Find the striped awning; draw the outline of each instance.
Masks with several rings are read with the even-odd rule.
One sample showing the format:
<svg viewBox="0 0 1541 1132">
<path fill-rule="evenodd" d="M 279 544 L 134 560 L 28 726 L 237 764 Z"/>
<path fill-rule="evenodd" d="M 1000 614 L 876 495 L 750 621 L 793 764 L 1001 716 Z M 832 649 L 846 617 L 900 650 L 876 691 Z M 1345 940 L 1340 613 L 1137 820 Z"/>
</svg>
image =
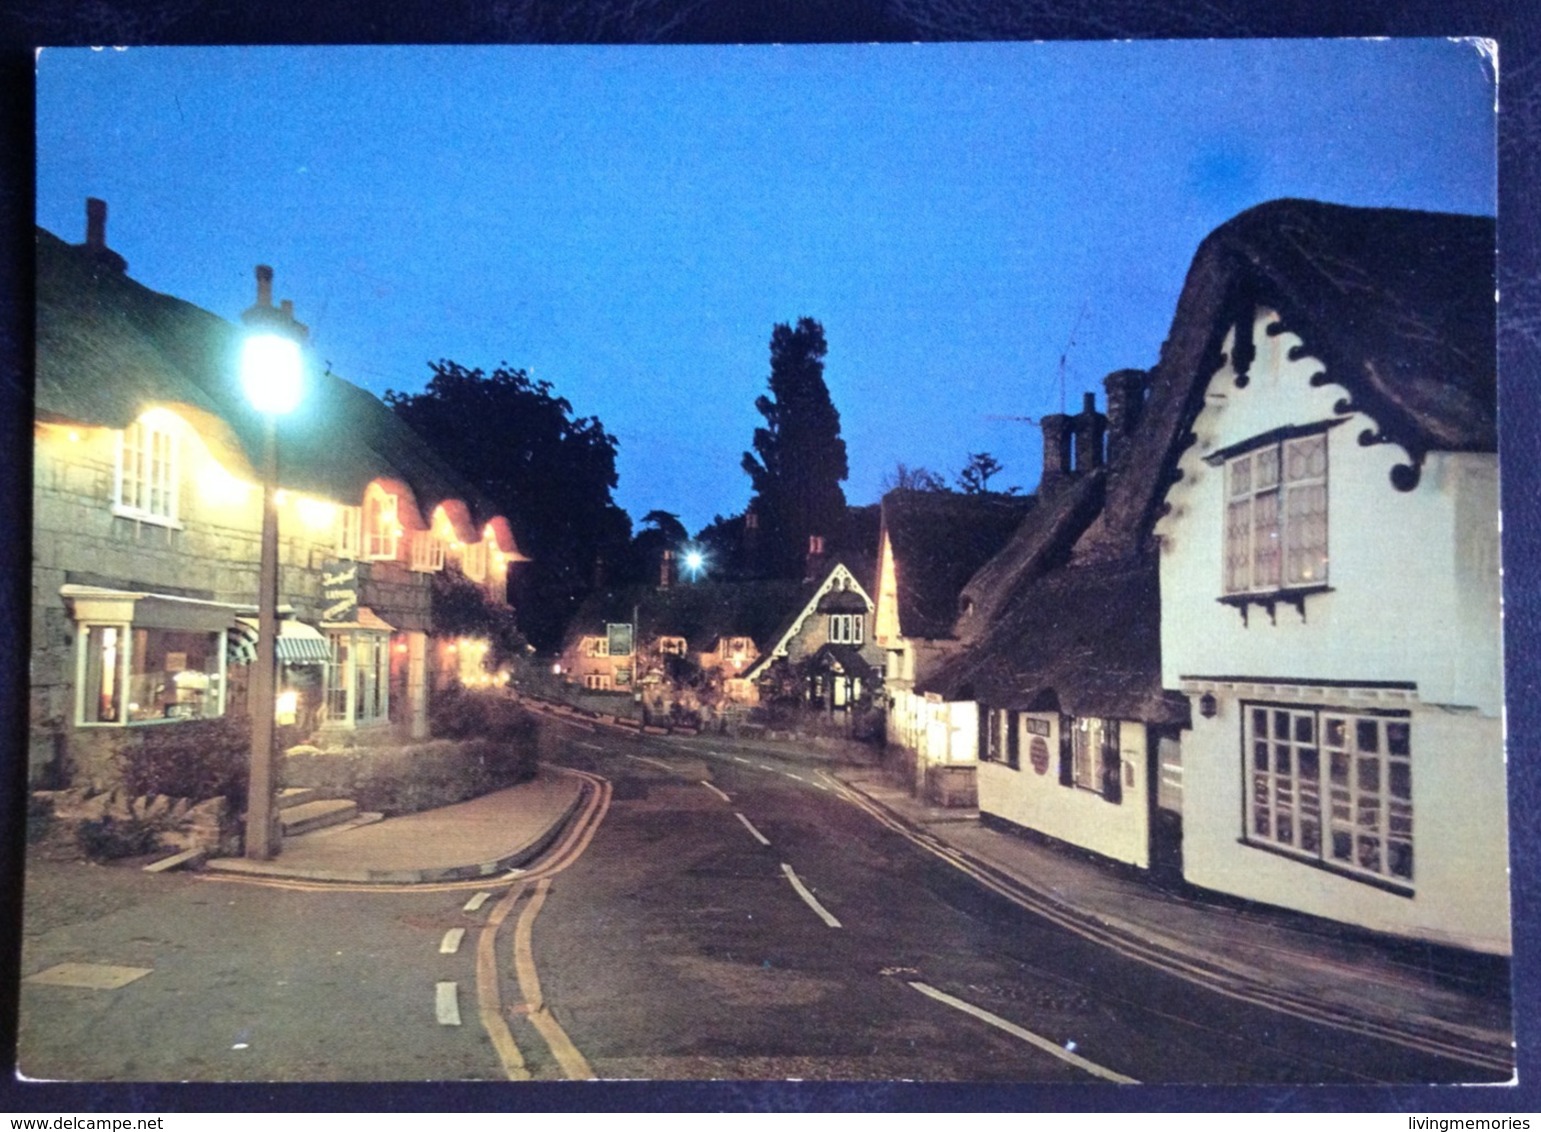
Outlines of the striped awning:
<svg viewBox="0 0 1541 1132">
<path fill-rule="evenodd" d="M 276 644 L 277 659 L 284 664 L 309 665 L 329 663 L 332 659 L 331 646 L 324 635 L 311 626 L 291 617 L 279 620 L 279 635 Z M 232 643 L 230 653 L 233 661 L 237 636 L 250 641 L 250 656 L 239 663 L 250 663 L 256 657 L 257 619 L 240 617 L 230 631 L 229 638 Z"/>
</svg>

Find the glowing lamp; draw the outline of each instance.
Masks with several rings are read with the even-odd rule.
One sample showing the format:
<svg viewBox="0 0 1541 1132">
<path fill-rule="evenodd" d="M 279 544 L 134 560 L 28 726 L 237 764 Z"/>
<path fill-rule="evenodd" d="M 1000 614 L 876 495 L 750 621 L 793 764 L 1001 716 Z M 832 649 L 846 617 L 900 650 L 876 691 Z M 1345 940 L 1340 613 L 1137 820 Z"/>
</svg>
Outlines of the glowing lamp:
<svg viewBox="0 0 1541 1132">
<path fill-rule="evenodd" d="M 258 411 L 271 416 L 288 414 L 298 406 L 302 392 L 302 367 L 300 344 L 291 336 L 262 333 L 249 336 L 244 340 L 241 370 L 242 385 L 247 398 Z"/>
<path fill-rule="evenodd" d="M 685 566 L 693 575 L 699 573 L 704 565 L 704 555 L 699 551 L 694 550 L 687 552 L 685 558 Z"/>
</svg>

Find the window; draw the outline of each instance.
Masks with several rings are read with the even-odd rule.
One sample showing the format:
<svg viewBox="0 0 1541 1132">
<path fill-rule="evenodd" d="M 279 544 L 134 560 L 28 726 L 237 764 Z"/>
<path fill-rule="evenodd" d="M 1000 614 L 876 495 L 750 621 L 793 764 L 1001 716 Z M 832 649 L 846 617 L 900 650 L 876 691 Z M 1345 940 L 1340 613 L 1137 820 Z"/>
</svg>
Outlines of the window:
<svg viewBox="0 0 1541 1132">
<path fill-rule="evenodd" d="M 830 642 L 861 645 L 864 639 L 864 616 L 860 614 L 829 614 L 828 638 Z"/>
<path fill-rule="evenodd" d="M 436 572 L 443 569 L 445 562 L 445 540 L 430 530 L 414 532 L 411 541 L 411 569 L 420 572 Z"/>
<path fill-rule="evenodd" d="M 1119 721 L 1078 717 L 1062 717 L 1061 760 L 1068 758 L 1068 765 L 1062 761 L 1061 782 L 1065 785 L 1097 793 L 1109 802 L 1121 803 L 1123 787 Z M 1068 745 L 1063 739 L 1068 733 Z"/>
<path fill-rule="evenodd" d="M 583 642 L 583 654 L 590 657 L 607 657 L 609 653 L 609 643 L 607 637 L 584 637 Z"/>
<path fill-rule="evenodd" d="M 174 526 L 178 524 L 177 465 L 178 461 L 177 438 L 172 426 L 174 419 L 164 415 L 150 414 L 131 425 L 118 435 L 114 513 L 142 521 Z"/>
<path fill-rule="evenodd" d="M 485 540 L 474 543 L 467 543 L 463 548 L 461 561 L 462 569 L 468 579 L 479 583 L 487 578 L 488 548 Z"/>
<path fill-rule="evenodd" d="M 684 656 L 686 652 L 687 644 L 685 637 L 660 637 L 659 642 L 659 650 L 662 655 Z"/>
<path fill-rule="evenodd" d="M 398 540 L 402 532 L 398 522 L 397 497 L 372 484 L 366 493 L 362 514 L 363 557 L 372 560 L 389 560 L 398 557 Z"/>
<path fill-rule="evenodd" d="M 585 683 L 585 687 L 591 690 L 608 690 L 610 687 L 610 678 L 607 674 L 591 673 L 585 675 L 584 679 Z"/>
<path fill-rule="evenodd" d="M 339 507 L 337 523 L 337 554 L 340 559 L 357 559 L 362 557 L 362 523 L 363 511 L 362 507 L 344 505 Z"/>
<path fill-rule="evenodd" d="M 1325 432 L 1282 440 L 1231 458 L 1226 464 L 1227 504 L 1224 585 L 1226 594 L 1260 593 L 1324 584 L 1327 579 L 1327 448 Z"/>
<path fill-rule="evenodd" d="M 332 648 L 332 663 L 327 667 L 327 725 L 349 728 L 387 722 L 389 709 L 389 636 L 383 632 L 347 630 L 328 633 Z"/>
<path fill-rule="evenodd" d="M 1327 709 L 1244 704 L 1246 772 L 1249 784 L 1246 840 L 1323 862 L 1346 872 L 1384 878 L 1393 883 L 1412 884 L 1413 874 L 1410 720 L 1404 715 L 1358 715 Z"/>
<path fill-rule="evenodd" d="M 82 724 L 116 724 L 200 718 L 222 715 L 225 707 L 224 633 L 85 623 L 80 627 L 77 720 Z"/>
</svg>

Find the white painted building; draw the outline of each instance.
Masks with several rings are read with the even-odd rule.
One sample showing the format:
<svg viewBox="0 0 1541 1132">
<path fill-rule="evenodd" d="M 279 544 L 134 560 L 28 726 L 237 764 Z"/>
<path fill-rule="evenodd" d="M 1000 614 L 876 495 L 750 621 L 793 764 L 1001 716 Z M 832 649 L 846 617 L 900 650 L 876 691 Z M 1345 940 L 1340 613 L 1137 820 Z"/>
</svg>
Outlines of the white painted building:
<svg viewBox="0 0 1541 1132">
<path fill-rule="evenodd" d="M 1217 229 L 1197 255 L 1157 377 L 1152 413 L 1163 423 L 1166 474 L 1124 513 L 1159 515 L 1162 679 L 1191 700 L 1193 728 L 1182 736 L 1183 869 L 1195 885 L 1381 932 L 1496 953 L 1511 951 L 1501 642 L 1491 220 L 1275 201 Z"/>
</svg>

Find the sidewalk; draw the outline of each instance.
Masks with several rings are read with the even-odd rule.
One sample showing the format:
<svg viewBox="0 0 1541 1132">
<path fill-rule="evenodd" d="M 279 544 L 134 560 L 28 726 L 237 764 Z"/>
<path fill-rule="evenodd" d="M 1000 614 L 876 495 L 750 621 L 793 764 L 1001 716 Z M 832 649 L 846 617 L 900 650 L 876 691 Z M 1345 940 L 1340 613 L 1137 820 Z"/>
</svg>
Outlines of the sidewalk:
<svg viewBox="0 0 1541 1132">
<path fill-rule="evenodd" d="M 918 800 L 876 768 L 838 768 L 835 776 L 897 819 L 959 852 L 966 860 L 1059 918 L 1126 950 L 1152 957 L 1158 965 L 1199 971 L 1204 982 L 1301 1013 L 1395 1032 L 1433 1046 L 1475 1053 L 1500 1065 L 1513 1065 L 1513 1030 L 1506 961 L 1374 936 L 1290 912 L 1199 893 L 1164 890 L 1127 869 L 1092 859 L 1070 847 L 1046 845 L 980 824 L 977 811 L 939 808 Z"/>
<path fill-rule="evenodd" d="M 579 803 L 583 789 L 580 778 L 544 767 L 534 780 L 465 802 L 353 828 L 320 831 L 286 839 L 279 855 L 268 862 L 229 857 L 208 860 L 205 867 L 216 872 L 328 882 L 379 883 L 417 883 L 494 876 L 533 860 L 556 836 Z"/>
</svg>

